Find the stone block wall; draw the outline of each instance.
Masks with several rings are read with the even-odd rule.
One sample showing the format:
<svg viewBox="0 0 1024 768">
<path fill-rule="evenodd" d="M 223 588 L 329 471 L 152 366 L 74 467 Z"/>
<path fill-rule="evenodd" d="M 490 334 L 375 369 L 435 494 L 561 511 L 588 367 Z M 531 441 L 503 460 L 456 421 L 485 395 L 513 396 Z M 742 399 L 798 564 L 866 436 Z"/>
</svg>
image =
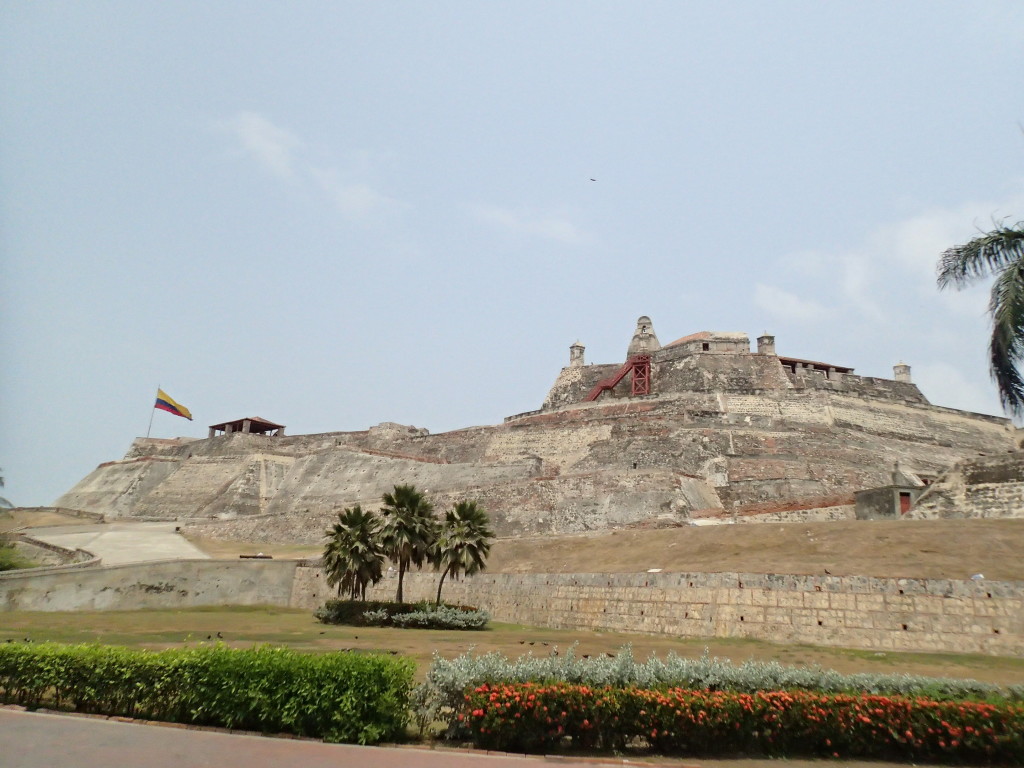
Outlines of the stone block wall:
<svg viewBox="0 0 1024 768">
<path fill-rule="evenodd" d="M 959 462 L 923 492 L 908 515 L 909 518 L 1024 518 L 1024 450 L 984 456 Z"/>
<path fill-rule="evenodd" d="M 497 621 L 544 627 L 650 633 L 687 637 L 744 637 L 780 643 L 799 643 L 878 650 L 977 653 L 1011 656 L 1024 655 L 1024 582 L 970 581 L 727 573 L 641 573 L 637 574 L 484 574 L 459 581 L 446 581 L 443 596 L 448 601 L 485 607 Z M 277 605 L 313 610 L 334 595 L 316 561 L 234 561 L 196 560 L 84 568 L 58 568 L 0 574 L 0 610 L 126 610 L 214 605 Z M 416 572 L 406 575 L 405 590 L 409 600 L 432 600 L 436 594 L 437 574 Z M 392 599 L 397 585 L 394 575 L 367 591 L 370 599 Z"/>
<path fill-rule="evenodd" d="M 239 561 L 194 560 L 190 561 L 166 561 L 101 567 L 37 569 L 0 573 L 0 610 L 63 611 L 92 610 L 127 610 L 224 605 L 267 605 L 288 606 L 291 600 L 296 569 L 296 561 Z"/>
<path fill-rule="evenodd" d="M 1024 654 L 1024 582 L 1007 582 L 725 573 L 716 574 L 647 573 L 639 574 L 485 574 L 444 585 L 446 601 L 485 607 L 496 621 L 558 628 L 639 632 L 691 638 L 710 637 L 744 637 L 782 643 L 801 643 L 875 650 L 979 653 L 1010 656 Z M 413 573 L 406 575 L 405 590 L 409 600 L 431 600 L 436 593 L 436 574 Z M 395 578 L 387 578 L 367 593 L 371 599 L 392 599 L 396 587 Z M 296 585 L 310 590 L 316 579 L 309 573 L 296 577 Z M 296 593 L 296 605 L 311 606 L 318 601 Z"/>
</svg>

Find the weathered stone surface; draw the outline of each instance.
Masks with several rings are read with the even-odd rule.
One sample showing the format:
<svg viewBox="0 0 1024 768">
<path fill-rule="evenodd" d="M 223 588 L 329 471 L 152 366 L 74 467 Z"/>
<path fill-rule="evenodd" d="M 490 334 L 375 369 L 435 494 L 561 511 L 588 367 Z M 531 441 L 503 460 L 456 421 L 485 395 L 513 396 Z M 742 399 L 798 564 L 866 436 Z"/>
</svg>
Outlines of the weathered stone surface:
<svg viewBox="0 0 1024 768">
<path fill-rule="evenodd" d="M 1024 517 L 1024 450 L 995 455 L 978 457 L 958 462 L 920 495 L 908 516 L 912 518 L 955 518 Z"/>
<path fill-rule="evenodd" d="M 396 483 L 413 483 L 444 505 L 466 497 L 479 499 L 493 517 L 499 535 L 580 532 L 661 520 L 674 521 L 721 516 L 748 520 L 848 518 L 854 491 L 887 484 L 895 460 L 912 472 L 935 476 L 960 459 L 1012 450 L 1015 441 L 1008 420 L 930 405 L 913 383 L 856 376 L 846 368 L 750 352 L 746 334 L 703 332 L 651 350 L 652 392 L 632 397 L 629 376 L 591 403 L 584 400 L 596 382 L 619 369 L 620 365 L 583 365 L 579 355 L 560 373 L 541 410 L 508 418 L 503 424 L 432 435 L 421 429 L 386 422 L 366 431 L 278 437 L 238 433 L 204 440 L 137 440 L 124 460 L 101 466 L 57 501 L 60 506 L 103 512 L 111 516 L 222 521 L 217 535 L 316 542 L 337 510 L 357 503 L 372 507 Z"/>
<path fill-rule="evenodd" d="M 877 649 L 1017 655 L 1024 653 L 1024 585 L 1018 582 L 1003 582 L 733 573 L 551 574 L 484 574 L 444 584 L 444 597 L 448 601 L 486 608 L 496 620 L 532 626 L 669 634 L 682 637 L 747 637 L 776 642 Z M 324 582 L 318 568 L 300 567 L 296 574 L 292 605 L 312 608 L 324 602 Z M 406 575 L 404 590 L 407 600 L 432 599 L 436 593 L 437 575 L 414 572 Z M 370 599 L 392 599 L 397 581 L 389 577 L 367 592 Z"/>
<path fill-rule="evenodd" d="M 1005 582 L 734 573 L 536 574 L 485 574 L 444 583 L 445 600 L 486 608 L 496 620 L 531 626 L 639 632 L 687 637 L 747 637 L 776 642 L 909 651 L 966 652 L 1012 656 L 1024 653 L 1024 584 Z M 46 573 L 0 573 L 0 610 L 124 610 L 230 604 L 287 606 L 312 610 L 334 595 L 317 563 L 306 561 L 236 561 L 194 560 L 76 569 L 49 568 Z M 436 594 L 437 574 L 413 572 L 406 575 L 404 590 L 408 600 L 432 600 Z M 386 578 L 367 592 L 370 599 L 391 599 L 397 579 Z"/>
<path fill-rule="evenodd" d="M 288 605 L 292 598 L 297 561 L 246 561 L 186 560 L 75 569 L 52 569 L 44 573 L 28 571 L 0 573 L 0 610 L 65 611 L 90 610 L 121 610 L 226 605 Z"/>
</svg>

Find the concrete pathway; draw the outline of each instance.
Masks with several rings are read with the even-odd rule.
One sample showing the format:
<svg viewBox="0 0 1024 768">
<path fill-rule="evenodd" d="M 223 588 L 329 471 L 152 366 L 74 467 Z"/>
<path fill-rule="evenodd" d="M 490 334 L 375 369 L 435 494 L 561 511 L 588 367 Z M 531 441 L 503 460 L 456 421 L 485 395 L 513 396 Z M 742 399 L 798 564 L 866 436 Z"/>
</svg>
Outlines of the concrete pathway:
<svg viewBox="0 0 1024 768">
<path fill-rule="evenodd" d="M 593 768 L 597 765 L 622 765 L 622 760 L 577 762 L 569 760 L 408 748 L 367 747 L 330 744 L 314 741 L 278 738 L 115 721 L 102 718 L 29 712 L 13 708 L 0 708 L 0 763 L 7 768 L 52 768 L 57 765 L 78 768 L 114 768 L 120 766 L 135 768 L 191 768 L 199 766 L 217 768 L 279 768 L 283 766 L 301 766 L 305 768 L 550 768 L 554 765 L 570 768 Z"/>
<path fill-rule="evenodd" d="M 109 565 L 169 559 L 208 559 L 208 556 L 175 531 L 176 524 L 172 522 L 140 522 L 114 523 L 32 528 L 24 532 L 45 542 L 72 549 L 81 548 L 102 558 L 102 564 Z"/>
</svg>

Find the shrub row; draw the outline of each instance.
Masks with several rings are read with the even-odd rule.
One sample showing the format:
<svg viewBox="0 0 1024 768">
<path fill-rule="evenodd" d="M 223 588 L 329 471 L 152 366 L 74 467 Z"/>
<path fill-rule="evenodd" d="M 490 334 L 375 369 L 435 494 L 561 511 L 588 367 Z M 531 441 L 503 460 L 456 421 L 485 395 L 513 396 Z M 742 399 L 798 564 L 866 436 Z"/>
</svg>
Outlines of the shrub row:
<svg viewBox="0 0 1024 768">
<path fill-rule="evenodd" d="M 482 684 L 561 682 L 595 687 L 680 688 L 754 693 L 760 691 L 801 690 L 825 693 L 864 693 L 886 695 L 922 696 L 938 700 L 978 700 L 1024 702 L 1024 686 L 1001 686 L 970 680 L 891 674 L 885 675 L 864 673 L 844 675 L 832 670 L 790 667 L 774 662 L 749 661 L 739 664 L 705 654 L 699 658 L 685 658 L 669 652 L 662 660 L 654 656 L 642 662 L 636 660 L 629 646 L 622 646 L 614 656 L 578 657 L 572 646 L 564 654 L 540 657 L 525 655 L 513 661 L 498 653 L 476 654 L 469 652 L 450 660 L 435 656 L 423 684 L 414 693 L 417 718 L 422 721 L 441 722 L 451 727 L 455 713 L 461 709 L 464 692 Z"/>
<path fill-rule="evenodd" d="M 444 604 L 438 607 L 428 603 L 409 604 L 383 601 L 328 600 L 326 604 L 314 612 L 314 616 L 323 623 L 359 626 L 392 626 L 402 628 L 477 630 L 483 629 L 489 621 L 489 613 L 469 606 L 456 606 Z"/>
<path fill-rule="evenodd" d="M 660 691 L 631 688 L 591 688 L 577 684 L 481 685 L 464 696 L 464 704 L 457 717 L 478 747 L 535 752 L 549 750 L 568 739 L 574 747 L 620 750 L 630 744 L 645 745 L 664 755 L 717 755 L 818 756 L 1024 765 L 1024 706 L 1008 703 L 944 702 L 921 698 L 794 692 L 762 692 L 754 694 L 719 691 L 697 691 L 674 688 Z"/>
<path fill-rule="evenodd" d="M 406 725 L 414 665 L 410 659 L 342 653 L 309 655 L 270 646 L 238 651 L 222 646 L 152 652 L 94 645 L 45 644 L 0 644 L 0 701 L 31 707 L 48 706 L 85 712 L 316 737 L 331 741 L 367 744 L 402 737 Z"/>
</svg>

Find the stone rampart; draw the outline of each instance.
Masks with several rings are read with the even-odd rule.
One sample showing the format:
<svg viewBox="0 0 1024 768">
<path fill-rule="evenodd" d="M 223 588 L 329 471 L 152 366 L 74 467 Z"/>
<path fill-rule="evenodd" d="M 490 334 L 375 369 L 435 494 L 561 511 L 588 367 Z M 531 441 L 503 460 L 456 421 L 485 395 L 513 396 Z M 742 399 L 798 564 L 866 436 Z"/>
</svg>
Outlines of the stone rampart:
<svg viewBox="0 0 1024 768">
<path fill-rule="evenodd" d="M 743 637 L 775 642 L 845 647 L 875 650 L 974 653 L 1013 656 L 1024 654 L 1024 582 L 1008 582 L 726 573 L 644 573 L 640 574 L 484 574 L 457 582 L 446 581 L 443 594 L 446 601 L 485 607 L 496 621 L 544 627 L 667 634 L 682 637 Z M 314 607 L 324 595 L 312 568 L 296 576 L 295 606 Z M 405 592 L 408 600 L 432 600 L 436 594 L 437 575 L 413 572 L 405 577 Z M 397 581 L 389 577 L 367 592 L 370 599 L 392 599 Z"/>
<path fill-rule="evenodd" d="M 963 518 L 1024 518 L 1024 451 L 1013 451 L 994 455 L 978 457 L 959 462 L 922 493 L 907 516 L 911 518 Z"/>
<path fill-rule="evenodd" d="M 67 568 L 33 569 L 0 573 L 0 610 L 65 611 L 90 610 L 129 610 L 224 605 L 270 605 L 287 606 L 291 603 L 296 561 L 246 560 L 242 561 L 192 560 L 188 561 L 165 561 L 91 568 Z"/>
<path fill-rule="evenodd" d="M 1007 582 L 729 573 L 549 574 L 484 574 L 444 584 L 445 600 L 486 608 L 497 621 L 544 627 L 663 634 L 685 637 L 744 637 L 768 641 L 880 650 L 976 653 L 1013 656 L 1024 654 L 1024 582 Z M 272 605 L 314 609 L 333 596 L 316 561 L 256 560 L 191 560 L 74 569 L 54 568 L 0 574 L 0 610 L 126 610 L 224 605 Z M 436 594 L 437 574 L 414 572 L 406 575 L 405 589 L 408 600 L 432 600 Z M 393 575 L 367 591 L 371 599 L 392 599 L 397 583 Z"/>
<path fill-rule="evenodd" d="M 499 535 L 576 532 L 691 516 L 730 518 L 755 505 L 843 495 L 888 484 L 895 460 L 912 473 L 936 475 L 965 457 L 1006 451 L 1016 445 L 1008 420 L 931 406 L 911 382 L 858 377 L 835 367 L 741 350 L 750 347 L 743 334 L 710 334 L 658 350 L 652 357 L 652 393 L 632 397 L 628 378 L 593 402 L 571 402 L 614 366 L 571 365 L 563 370 L 544 408 L 495 426 L 475 427 L 432 435 L 423 429 L 386 422 L 363 431 L 293 436 L 234 434 L 189 441 L 137 441 L 126 459 L 99 467 L 56 503 L 122 518 L 224 520 L 226 538 L 249 526 L 246 517 L 280 515 L 280 523 L 260 529 L 297 543 L 318 541 L 325 523 L 341 509 L 357 504 L 377 508 L 382 494 L 398 484 L 414 484 L 444 506 L 468 498 L 484 503 Z M 975 505 L 1005 508 L 1016 503 L 1006 485 L 980 495 Z M 778 516 L 747 515 L 750 520 L 777 520 Z M 789 520 L 799 510 L 778 509 Z"/>
</svg>

